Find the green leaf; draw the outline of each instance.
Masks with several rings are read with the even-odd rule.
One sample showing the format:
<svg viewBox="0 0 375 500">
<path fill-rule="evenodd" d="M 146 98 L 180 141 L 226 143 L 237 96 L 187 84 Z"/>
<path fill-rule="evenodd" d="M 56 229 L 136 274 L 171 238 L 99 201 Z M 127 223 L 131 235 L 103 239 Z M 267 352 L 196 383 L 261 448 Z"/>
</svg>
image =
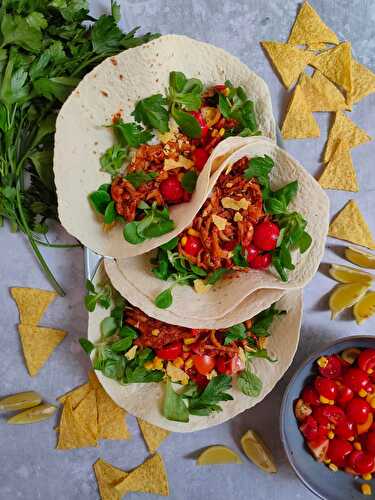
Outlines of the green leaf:
<svg viewBox="0 0 375 500">
<path fill-rule="evenodd" d="M 138 335 L 135 329 L 128 325 L 125 325 L 121 327 L 119 331 L 119 336 L 122 338 L 126 338 L 135 339 L 139 336 Z"/>
<path fill-rule="evenodd" d="M 165 106 L 166 104 L 166 99 L 161 94 L 157 94 L 139 101 L 138 101 L 132 114 L 137 122 L 142 122 L 145 126 L 157 129 L 164 133 L 169 130 L 169 113 Z"/>
<path fill-rule="evenodd" d="M 62 104 L 71 92 L 77 85 L 79 83 L 79 79 L 71 77 L 72 78 L 64 77 L 50 77 L 52 78 L 42 77 L 44 78 L 39 78 L 33 81 L 33 89 L 36 95 L 45 97 L 50 100 L 58 99 Z"/>
<path fill-rule="evenodd" d="M 195 117 L 190 114 L 184 111 L 176 109 L 172 109 L 172 115 L 179 127 L 182 131 L 184 133 L 188 136 L 192 138 L 201 138 L 201 127 Z"/>
<path fill-rule="evenodd" d="M 201 105 L 201 99 L 200 95 L 191 93 L 189 94 L 176 94 L 174 97 L 174 102 L 180 105 L 185 109 L 188 111 L 192 111 L 199 110 L 199 109 Z"/>
<path fill-rule="evenodd" d="M 191 263 L 190 262 L 190 267 L 193 273 L 198 276 L 201 277 L 206 277 L 207 275 L 207 271 L 206 271 L 202 268 L 198 267 L 198 266 Z"/>
<path fill-rule="evenodd" d="M 179 237 L 177 236 L 165 243 L 160 246 L 159 248 L 161 248 L 165 250 L 171 250 L 177 247 L 179 241 Z"/>
<path fill-rule="evenodd" d="M 258 376 L 249 370 L 245 370 L 240 373 L 237 379 L 237 384 L 241 392 L 248 396 L 253 397 L 258 397 L 262 389 L 262 382 Z"/>
<path fill-rule="evenodd" d="M 107 207 L 110 202 L 111 202 L 111 198 L 109 194 L 103 190 L 99 190 L 94 192 L 89 195 L 89 199 L 91 203 L 94 208 L 99 214 L 104 215 Z"/>
<path fill-rule="evenodd" d="M 93 351 L 95 347 L 94 344 L 87 339 L 85 338 L 81 338 L 80 337 L 79 342 L 83 350 L 88 354 L 89 354 Z"/>
<path fill-rule="evenodd" d="M 95 288 L 93 282 L 88 279 L 86 279 L 85 286 L 87 291 L 94 293 L 95 293 Z"/>
<path fill-rule="evenodd" d="M 312 238 L 305 230 L 298 241 L 298 247 L 302 255 L 305 251 L 309 250 L 308 249 L 312 243 Z"/>
<path fill-rule="evenodd" d="M 225 118 L 229 119 L 231 114 L 231 108 L 229 103 L 225 96 L 223 94 L 219 93 L 219 108 L 221 113 Z"/>
<path fill-rule="evenodd" d="M 33 164 L 39 176 L 43 183 L 49 190 L 53 191 L 55 187 L 54 183 L 53 164 L 53 149 L 45 149 L 40 151 L 36 151 L 28 157 Z"/>
<path fill-rule="evenodd" d="M 115 202 L 113 201 L 111 201 L 107 206 L 105 210 L 104 217 L 104 223 L 107 224 L 111 224 L 115 221 L 117 214 L 115 207 Z"/>
<path fill-rule="evenodd" d="M 172 288 L 168 288 L 162 292 L 155 298 L 154 303 L 158 308 L 163 309 L 169 308 L 173 301 L 172 292 Z"/>
<path fill-rule="evenodd" d="M 125 160 L 129 158 L 129 153 L 127 148 L 123 148 L 121 145 L 115 144 L 106 150 L 104 154 L 100 157 L 101 171 L 108 173 L 113 177 L 117 176 L 120 172 L 124 164 Z"/>
<path fill-rule="evenodd" d="M 195 170 L 189 170 L 184 174 L 182 178 L 181 183 L 184 189 L 189 193 L 193 193 L 195 189 L 198 177 L 198 175 Z"/>
<path fill-rule="evenodd" d="M 176 92 L 178 93 L 183 91 L 184 87 L 187 82 L 187 79 L 183 72 L 171 71 L 169 77 L 169 84 L 172 89 Z"/>
<path fill-rule="evenodd" d="M 135 148 L 150 141 L 153 136 L 152 132 L 148 130 L 144 130 L 141 126 L 133 122 L 129 123 L 124 123 L 122 119 L 118 119 L 111 127 L 115 130 L 116 135 L 120 142 L 124 146 L 129 146 Z"/>
<path fill-rule="evenodd" d="M 262 157 L 254 157 L 249 160 L 249 167 L 245 170 L 244 175 L 245 179 L 250 179 L 254 177 L 257 178 L 267 178 L 271 171 L 274 166 L 274 162 L 272 158 L 266 155 Z"/>
<path fill-rule="evenodd" d="M 118 327 L 116 320 L 112 317 L 110 316 L 103 319 L 100 324 L 100 329 L 102 337 L 106 338 L 107 337 L 112 336 L 117 331 Z"/>
<path fill-rule="evenodd" d="M 243 248 L 241 244 L 239 244 L 234 247 L 232 259 L 236 266 L 245 267 L 249 267 L 249 265 L 246 256 L 246 252 Z"/>
<path fill-rule="evenodd" d="M 138 222 L 136 221 L 132 221 L 132 222 L 125 224 L 123 233 L 124 235 L 125 240 L 132 244 L 137 244 L 141 243 L 145 241 L 145 237 L 139 235 L 138 232 Z"/>
<path fill-rule="evenodd" d="M 272 305 L 272 306 L 257 314 L 253 319 L 253 323 L 250 331 L 259 337 L 265 337 L 270 335 L 269 329 L 272 323 L 275 318 L 286 313 L 286 311 L 276 309 L 275 304 Z"/>
<path fill-rule="evenodd" d="M 259 350 L 246 352 L 246 356 L 248 360 L 251 360 L 253 358 L 258 358 L 265 359 L 273 363 L 277 361 L 277 359 L 274 359 L 270 358 L 266 349 L 257 349 Z"/>
<path fill-rule="evenodd" d="M 110 346 L 113 352 L 120 353 L 125 352 L 129 350 L 133 343 L 133 339 L 130 337 L 125 337 L 115 342 Z"/>
<path fill-rule="evenodd" d="M 17 45 L 31 52 L 36 53 L 41 49 L 42 43 L 42 34 L 39 26 L 31 26 L 27 20 L 27 19 L 17 15 L 12 16 L 4 13 L 2 17 L 1 26 L 1 30 L 3 37 L 2 46 L 11 45 Z M 35 16 L 29 19 L 29 21 L 35 20 Z"/>
<path fill-rule="evenodd" d="M 217 403 L 224 401 L 233 400 L 232 396 L 225 391 L 231 389 L 231 377 L 227 375 L 218 375 L 211 380 L 205 388 L 199 395 L 189 398 L 189 412 L 192 414 L 202 416 L 207 416 L 214 412 L 221 411 L 221 407 Z M 183 397 L 187 397 L 187 395 L 183 393 Z"/>
<path fill-rule="evenodd" d="M 176 393 L 173 389 L 171 382 L 169 378 L 167 378 L 165 395 L 164 399 L 163 408 L 163 413 L 164 417 L 170 420 L 181 422 L 185 422 L 185 423 L 189 421 L 189 411 L 183 400 L 183 397 Z"/>
<path fill-rule="evenodd" d="M 87 294 L 89 295 L 86 295 L 84 300 L 86 309 L 90 312 L 93 312 L 95 309 L 97 301 L 95 295 Z"/>
<path fill-rule="evenodd" d="M 126 175 L 125 178 L 127 180 L 137 189 L 142 185 L 147 182 L 154 180 L 158 175 L 156 172 L 145 172 L 141 170 L 139 171 L 131 172 Z"/>
<path fill-rule="evenodd" d="M 161 236 L 171 231 L 175 228 L 175 223 L 172 219 L 166 220 L 160 220 L 159 218 L 159 221 L 157 221 L 148 226 L 143 232 L 143 236 L 148 239 Z"/>
<path fill-rule="evenodd" d="M 111 1 L 111 13 L 117 24 L 121 19 L 121 10 L 120 5 L 113 1 Z"/>
<path fill-rule="evenodd" d="M 122 32 L 117 25 L 116 21 L 113 16 L 101 16 L 94 25 L 91 36 L 92 44 L 94 52 L 98 54 L 105 55 L 112 53 L 119 50 L 123 36 Z"/>
<path fill-rule="evenodd" d="M 231 327 L 225 332 L 226 334 L 224 342 L 224 346 L 225 345 L 231 344 L 230 343 L 238 340 L 242 340 L 246 338 L 247 332 L 245 325 L 243 323 L 239 323 L 239 324 L 234 325 Z"/>
<path fill-rule="evenodd" d="M 223 276 L 229 272 L 230 272 L 229 269 L 221 268 L 216 270 L 211 273 L 210 274 L 207 280 L 207 284 L 212 285 L 213 285 L 219 281 Z"/>
</svg>

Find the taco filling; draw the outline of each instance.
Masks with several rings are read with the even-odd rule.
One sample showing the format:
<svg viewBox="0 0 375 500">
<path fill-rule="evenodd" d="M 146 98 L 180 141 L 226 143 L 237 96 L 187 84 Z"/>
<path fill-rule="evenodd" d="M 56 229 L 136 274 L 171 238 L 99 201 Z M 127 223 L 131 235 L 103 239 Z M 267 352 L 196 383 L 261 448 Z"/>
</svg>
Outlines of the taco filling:
<svg viewBox="0 0 375 500">
<path fill-rule="evenodd" d="M 92 206 L 104 219 L 105 227 L 111 227 L 116 221 L 124 224 L 124 239 L 130 243 L 137 244 L 151 238 L 160 236 L 174 229 L 175 223 L 170 217 L 168 207 L 189 201 L 194 191 L 198 177 L 214 148 L 221 140 L 234 135 L 246 136 L 259 135 L 253 105 L 241 87 L 236 88 L 229 82 L 205 88 L 200 80 L 194 78 L 188 79 L 182 72 L 170 72 L 168 95 L 155 94 L 137 102 L 132 114 L 136 122 L 124 123 L 121 110 L 113 116 L 111 125 L 117 142 L 100 157 L 101 170 L 111 175 L 111 183 L 103 184 L 89 196 Z"/>
<path fill-rule="evenodd" d="M 175 283 L 156 297 L 155 304 L 162 309 L 168 307 L 172 301 L 171 289 L 177 284 L 192 285 L 199 294 L 205 292 L 220 279 L 232 277 L 234 272 L 248 272 L 252 269 L 266 270 L 273 265 L 281 280 L 287 281 L 288 277 L 287 272 L 294 269 L 291 252 L 298 249 L 302 254 L 310 247 L 312 240 L 305 228 L 307 223 L 301 214 L 287 208 L 298 192 L 298 182 L 294 181 L 273 192 L 270 186 L 269 176 L 274 165 L 273 159 L 266 155 L 263 157 L 241 158 L 221 173 L 209 196 L 191 223 L 180 235 L 158 249 L 157 257 L 152 259 L 154 275 L 163 280 L 173 279 Z"/>
</svg>

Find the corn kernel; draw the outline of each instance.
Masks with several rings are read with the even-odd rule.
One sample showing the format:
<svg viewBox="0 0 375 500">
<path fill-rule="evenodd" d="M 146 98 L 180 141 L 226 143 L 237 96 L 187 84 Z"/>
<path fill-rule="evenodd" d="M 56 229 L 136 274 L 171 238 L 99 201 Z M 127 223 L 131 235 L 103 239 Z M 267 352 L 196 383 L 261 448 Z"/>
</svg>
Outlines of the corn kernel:
<svg viewBox="0 0 375 500">
<path fill-rule="evenodd" d="M 367 480 L 368 480 L 368 481 L 372 479 L 372 475 L 371 473 L 367 473 L 362 475 L 362 479 Z"/>
<path fill-rule="evenodd" d="M 181 244 L 183 248 L 186 244 L 187 242 L 187 237 L 185 236 L 181 238 Z"/>
<path fill-rule="evenodd" d="M 338 471 L 338 468 L 335 464 L 331 463 L 327 466 L 333 471 L 336 472 Z"/>
<path fill-rule="evenodd" d="M 151 332 L 152 335 L 154 336 L 158 336 L 160 332 L 160 330 L 158 329 L 153 329 Z"/>
<path fill-rule="evenodd" d="M 362 449 L 361 443 L 357 442 L 355 442 L 354 441 L 353 446 L 357 451 L 361 451 Z"/>
<path fill-rule="evenodd" d="M 372 396 L 370 401 L 369 402 L 370 406 L 374 409 L 375 409 L 375 396 Z"/>
<path fill-rule="evenodd" d="M 184 340 L 184 344 L 187 345 L 188 345 L 192 344 L 196 342 L 196 338 L 185 338 Z"/>
<path fill-rule="evenodd" d="M 227 86 L 222 92 L 222 93 L 226 98 L 229 94 L 230 90 Z"/>
<path fill-rule="evenodd" d="M 317 364 L 320 366 L 318 367 L 325 368 L 328 364 L 328 360 L 325 356 L 321 356 L 317 361 Z"/>
<path fill-rule="evenodd" d="M 361 486 L 361 490 L 363 495 L 370 496 L 372 493 L 372 489 L 370 485 L 368 484 L 362 484 Z"/>
<path fill-rule="evenodd" d="M 329 465 L 331 462 L 331 460 L 329 459 L 325 459 L 324 462 L 324 464 Z"/>
<path fill-rule="evenodd" d="M 189 377 L 186 377 L 188 378 L 182 380 L 181 382 L 180 380 L 181 385 L 187 385 L 189 381 Z"/>
<path fill-rule="evenodd" d="M 358 392 L 359 396 L 363 398 L 367 396 L 367 392 L 362 388 L 359 392 L 359 394 Z"/>
<path fill-rule="evenodd" d="M 181 357 L 177 357 L 173 362 L 173 365 L 177 367 L 178 368 L 182 368 L 183 364 L 184 366 L 184 361 Z"/>
<path fill-rule="evenodd" d="M 218 136 L 219 133 L 217 129 L 214 129 L 211 134 L 212 137 L 214 137 Z"/>
<path fill-rule="evenodd" d="M 189 228 L 187 232 L 188 232 L 189 235 L 193 236 L 198 237 L 200 236 L 199 232 L 192 228 Z"/>
<path fill-rule="evenodd" d="M 328 439 L 333 439 L 335 437 L 335 433 L 332 431 L 330 431 L 327 435 Z"/>
<path fill-rule="evenodd" d="M 334 400 L 329 400 L 328 404 L 330 405 L 334 405 L 335 401 L 334 403 Z"/>
<path fill-rule="evenodd" d="M 144 368 L 147 370 L 152 370 L 154 366 L 154 365 L 153 361 L 149 361 L 144 364 Z"/>
<path fill-rule="evenodd" d="M 188 358 L 185 362 L 185 369 L 189 369 L 192 368 L 193 364 L 193 360 L 192 358 Z"/>
<path fill-rule="evenodd" d="M 329 404 L 330 400 L 327 398 L 321 395 L 320 396 L 319 398 L 321 403 L 324 404 Z"/>
<path fill-rule="evenodd" d="M 225 133 L 225 129 L 223 128 L 222 127 L 219 131 L 219 136 L 222 137 Z"/>
<path fill-rule="evenodd" d="M 153 361 L 153 366 L 155 370 L 162 370 L 163 368 L 163 360 L 157 357 L 155 357 Z"/>
<path fill-rule="evenodd" d="M 367 374 L 371 375 L 374 371 L 374 370 L 370 368 L 370 369 L 367 370 Z"/>
</svg>

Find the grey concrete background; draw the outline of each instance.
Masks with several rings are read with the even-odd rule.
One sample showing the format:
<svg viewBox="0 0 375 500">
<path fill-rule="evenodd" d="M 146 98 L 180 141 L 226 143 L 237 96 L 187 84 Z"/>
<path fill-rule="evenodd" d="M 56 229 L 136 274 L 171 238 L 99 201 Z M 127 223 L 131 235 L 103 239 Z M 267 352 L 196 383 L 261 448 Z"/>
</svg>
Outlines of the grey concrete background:
<svg viewBox="0 0 375 500">
<path fill-rule="evenodd" d="M 314 498 L 297 479 L 287 461 L 281 446 L 278 429 L 278 414 L 283 391 L 294 370 L 306 356 L 335 338 L 374 331 L 375 318 L 358 328 L 348 313 L 332 323 L 327 310 L 327 295 L 335 283 L 325 275 L 325 264 L 305 290 L 305 309 L 300 345 L 292 367 L 273 392 L 257 407 L 220 426 L 193 434 L 173 434 L 160 448 L 167 466 L 173 500 L 217 500 L 246 498 L 275 500 L 304 499 Z M 16 325 L 18 318 L 16 307 L 9 295 L 8 286 L 48 287 L 22 235 L 13 235 L 5 228 L 0 231 L 0 395 L 31 389 L 38 390 L 50 401 L 85 380 L 88 364 L 76 340 L 86 333 L 87 315 L 82 305 L 83 289 L 83 258 L 81 250 L 45 250 L 45 255 L 67 292 L 67 296 L 56 300 L 45 316 L 43 325 L 65 328 L 70 334 L 36 378 L 30 379 L 23 363 Z M 282 115 L 288 95 L 272 70 L 258 43 L 262 39 L 286 41 L 299 3 L 293 0 L 128 0 L 121 2 L 126 28 L 141 25 L 142 29 L 164 33 L 181 33 L 221 46 L 239 57 L 267 81 L 270 86 L 275 115 L 278 121 Z M 134 438 L 129 442 L 103 442 L 99 448 L 63 452 L 55 450 L 54 420 L 31 426 L 8 427 L 0 416 L 0 500 L 89 500 L 98 498 L 97 486 L 91 466 L 99 456 L 119 467 L 131 468 L 141 463 L 148 454 L 133 417 L 127 418 Z M 354 56 L 375 71 L 375 3 L 371 0 L 311 0 L 314 6 L 328 25 L 343 39 L 352 41 Z M 250 427 L 260 432 L 273 450 L 279 469 L 277 475 L 269 476 L 263 474 L 244 458 L 244 464 L 200 468 L 196 467 L 193 458 L 197 450 L 212 444 L 225 444 L 239 451 L 239 438 Z M 356 198 L 375 235 L 374 204 L 374 164 L 375 142 L 353 149 L 353 160 L 356 167 L 361 188 L 360 193 L 329 192 L 333 215 L 351 198 Z M 328 114 L 316 114 L 321 130 L 321 139 L 286 142 L 286 147 L 315 176 L 321 169 L 319 159 L 324 145 L 329 118 Z M 375 137 L 375 93 L 357 105 L 350 116 L 371 135 Z M 341 257 L 343 245 L 337 240 L 329 239 L 323 263 L 344 262 Z M 93 12 L 97 14 L 108 8 L 109 1 L 92 2 Z M 56 231 L 56 238 L 66 241 L 68 237 L 61 229 Z M 130 494 L 129 500 L 141 497 L 135 494 Z"/>
</svg>

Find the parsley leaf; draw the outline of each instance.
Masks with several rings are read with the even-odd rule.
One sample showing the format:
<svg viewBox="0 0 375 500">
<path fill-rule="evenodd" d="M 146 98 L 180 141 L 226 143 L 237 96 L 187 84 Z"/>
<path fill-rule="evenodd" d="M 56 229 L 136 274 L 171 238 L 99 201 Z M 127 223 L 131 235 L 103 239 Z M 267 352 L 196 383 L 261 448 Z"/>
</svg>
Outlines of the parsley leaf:
<svg viewBox="0 0 375 500">
<path fill-rule="evenodd" d="M 233 131 L 233 135 L 237 135 L 246 130 L 246 135 L 258 135 L 259 133 L 257 126 L 257 122 L 253 102 L 248 99 L 242 87 L 235 88 L 229 81 L 224 82 L 229 90 L 228 96 L 219 93 L 219 108 L 223 116 L 228 119 L 233 119 L 238 121 L 241 126 Z"/>
<path fill-rule="evenodd" d="M 141 126 L 131 122 L 126 124 L 121 118 L 113 124 L 111 126 L 114 130 L 122 146 L 129 146 L 135 148 L 139 147 L 142 144 L 144 144 L 151 140 L 153 136 L 152 132 L 148 130 L 144 130 Z"/>
<path fill-rule="evenodd" d="M 237 244 L 233 251 L 232 259 L 236 266 L 243 267 L 249 267 L 249 265 L 246 256 L 247 258 L 247 253 L 243 248 L 241 244 Z"/>
<path fill-rule="evenodd" d="M 249 367 L 241 372 L 237 379 L 237 384 L 241 392 L 248 396 L 253 397 L 258 397 L 262 389 L 262 382 L 260 378 L 255 374 L 251 372 Z"/>
<path fill-rule="evenodd" d="M 113 177 L 118 175 L 124 163 L 129 157 L 128 149 L 116 144 L 106 150 L 104 154 L 101 156 L 100 161 L 101 166 L 100 170 L 109 174 Z"/>
<path fill-rule="evenodd" d="M 238 324 L 234 325 L 227 330 L 224 342 L 224 345 L 227 345 L 234 341 L 246 339 L 247 331 L 245 326 L 242 322 Z"/>
<path fill-rule="evenodd" d="M 168 123 L 169 119 L 169 113 L 165 106 L 168 102 L 161 94 L 157 94 L 138 101 L 132 114 L 137 122 L 142 122 L 147 127 L 154 128 L 164 133 L 168 131 L 169 127 Z"/>
<path fill-rule="evenodd" d="M 188 136 L 192 138 L 199 138 L 201 135 L 201 127 L 196 118 L 190 114 L 180 109 L 173 108 L 171 113 L 176 122 L 182 131 Z"/>
<path fill-rule="evenodd" d="M 146 203 L 144 209 L 143 207 L 144 217 L 140 220 L 136 220 L 126 224 L 124 228 L 124 237 L 126 241 L 133 244 L 137 244 L 142 242 L 146 239 L 157 237 L 167 233 L 173 230 L 175 226 L 174 221 L 170 219 L 168 208 L 158 209 L 155 202 L 150 208 Z"/>
<path fill-rule="evenodd" d="M 194 170 L 190 170 L 184 174 L 182 178 L 181 183 L 184 189 L 189 193 L 193 193 L 195 189 L 198 178 L 198 174 Z"/>
<path fill-rule="evenodd" d="M 207 416 L 214 412 L 221 411 L 223 410 L 218 404 L 219 402 L 224 401 L 233 400 L 232 396 L 226 392 L 231 388 L 231 377 L 227 375 L 218 375 L 211 380 L 202 392 L 189 398 L 188 406 L 190 414 L 201 416 Z"/>
<path fill-rule="evenodd" d="M 159 175 L 155 172 L 145 172 L 141 170 L 142 171 L 137 171 L 128 173 L 125 177 L 125 179 L 129 181 L 135 188 L 138 188 L 145 183 L 150 181 L 156 178 Z"/>
</svg>

